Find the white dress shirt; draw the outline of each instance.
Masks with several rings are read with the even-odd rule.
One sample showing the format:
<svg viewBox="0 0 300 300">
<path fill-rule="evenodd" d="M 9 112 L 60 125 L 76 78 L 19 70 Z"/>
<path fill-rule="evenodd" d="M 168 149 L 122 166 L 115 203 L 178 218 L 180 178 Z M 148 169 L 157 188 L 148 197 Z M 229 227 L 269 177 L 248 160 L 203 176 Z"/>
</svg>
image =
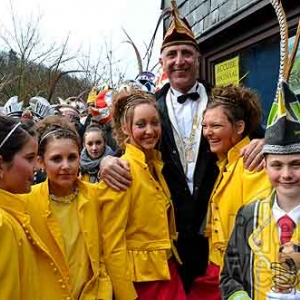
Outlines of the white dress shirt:
<svg viewBox="0 0 300 300">
<path fill-rule="evenodd" d="M 166 99 L 166 103 L 170 120 L 172 125 L 173 133 L 175 141 L 186 177 L 187 182 L 190 192 L 193 193 L 193 178 L 201 140 L 202 124 L 203 113 L 207 105 L 208 99 L 205 88 L 202 84 L 196 83 L 187 93 L 198 92 L 200 96 L 196 102 L 188 98 L 183 104 L 178 103 L 177 97 L 184 94 L 172 88 L 168 92 Z M 197 128 L 195 134 L 195 140 L 192 146 L 195 154 L 195 158 L 193 162 L 187 162 L 185 155 L 186 148 L 185 143 L 189 143 L 194 119 L 196 112 L 198 117 L 197 122 Z"/>
<path fill-rule="evenodd" d="M 279 238 L 281 234 L 281 230 L 278 224 L 278 220 L 282 217 L 286 215 L 287 215 L 293 220 L 296 225 L 297 226 L 300 220 L 300 204 L 293 208 L 291 211 L 287 212 L 286 212 L 280 208 L 277 201 L 277 197 L 275 195 L 274 203 L 272 209 L 272 213 L 275 221 L 278 227 L 279 236 Z"/>
</svg>

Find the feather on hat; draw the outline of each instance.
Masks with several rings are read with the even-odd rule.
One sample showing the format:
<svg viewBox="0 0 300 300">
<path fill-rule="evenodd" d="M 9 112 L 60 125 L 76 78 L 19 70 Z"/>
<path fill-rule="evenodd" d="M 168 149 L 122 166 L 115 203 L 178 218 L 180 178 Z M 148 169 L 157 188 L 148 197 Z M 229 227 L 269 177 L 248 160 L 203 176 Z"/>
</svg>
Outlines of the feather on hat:
<svg viewBox="0 0 300 300">
<path fill-rule="evenodd" d="M 300 104 L 299 100 L 290 88 L 288 82 L 291 71 L 298 47 L 300 34 L 300 20 L 298 27 L 295 40 L 290 58 L 289 59 L 288 42 L 288 27 L 285 14 L 281 2 L 277 0 L 270 0 L 275 9 L 279 21 L 281 38 L 280 65 L 278 85 L 275 99 L 273 103 L 269 114 L 265 136 L 265 144 L 262 150 L 263 154 L 291 154 L 300 153 Z"/>
</svg>

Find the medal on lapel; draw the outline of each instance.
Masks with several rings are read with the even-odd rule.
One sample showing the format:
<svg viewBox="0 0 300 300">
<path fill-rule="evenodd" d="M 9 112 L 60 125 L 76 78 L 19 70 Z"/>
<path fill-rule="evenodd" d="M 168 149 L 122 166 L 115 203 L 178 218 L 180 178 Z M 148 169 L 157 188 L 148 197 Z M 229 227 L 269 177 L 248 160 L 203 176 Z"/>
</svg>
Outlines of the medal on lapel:
<svg viewBox="0 0 300 300">
<path fill-rule="evenodd" d="M 195 158 L 195 153 L 192 147 L 190 147 L 186 149 L 185 153 L 186 157 L 186 161 L 189 163 L 190 163 L 194 162 Z"/>
</svg>

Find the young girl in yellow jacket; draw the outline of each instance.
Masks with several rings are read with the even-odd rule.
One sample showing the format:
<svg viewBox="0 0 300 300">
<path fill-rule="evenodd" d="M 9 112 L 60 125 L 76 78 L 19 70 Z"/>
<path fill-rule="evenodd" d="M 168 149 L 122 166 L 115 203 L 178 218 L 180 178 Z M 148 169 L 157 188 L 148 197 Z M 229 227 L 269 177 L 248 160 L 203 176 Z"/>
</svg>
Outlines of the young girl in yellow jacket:
<svg viewBox="0 0 300 300">
<path fill-rule="evenodd" d="M 36 253 L 42 253 L 44 249 L 40 244 L 40 240 L 32 228 L 30 223 L 30 219 L 26 212 L 26 203 L 19 197 L 14 194 L 23 193 L 29 193 L 36 166 L 37 144 L 36 132 L 30 127 L 14 120 L 8 117 L 0 116 L 0 246 L 0 276 L 1 280 L 0 299 L 27 300 L 38 300 L 43 299 L 39 285 L 39 279 L 37 269 Z"/>
<path fill-rule="evenodd" d="M 157 299 L 174 300 L 186 299 L 176 267 L 176 251 L 172 251 L 172 242 L 176 237 L 176 233 L 173 207 L 168 188 L 161 172 L 163 166 L 160 157 L 160 153 L 154 149 L 160 138 L 161 130 L 159 116 L 153 96 L 140 91 L 122 92 L 115 96 L 113 106 L 114 127 L 118 143 L 125 151 L 122 158 L 129 162 L 131 175 L 133 179 L 132 184 L 126 191 L 115 191 L 107 186 L 104 182 L 100 182 L 101 192 L 101 223 L 104 259 L 109 275 L 112 281 L 114 293 L 116 300 L 153 300 Z"/>
<path fill-rule="evenodd" d="M 40 299 L 46 300 L 61 299 L 74 299 L 86 300 L 95 299 L 110 300 L 112 296 L 110 280 L 106 275 L 104 266 L 101 262 L 101 248 L 99 226 L 98 206 L 96 200 L 99 196 L 99 190 L 97 186 L 89 183 L 83 182 L 77 178 L 79 168 L 80 150 L 80 142 L 79 137 L 73 125 L 63 118 L 58 116 L 51 116 L 46 118 L 39 123 L 39 163 L 48 176 L 45 182 L 35 185 L 28 197 L 28 206 L 27 210 L 30 215 L 32 225 L 52 255 L 51 272 L 45 270 L 42 265 L 39 271 L 40 285 L 44 293 Z"/>
</svg>

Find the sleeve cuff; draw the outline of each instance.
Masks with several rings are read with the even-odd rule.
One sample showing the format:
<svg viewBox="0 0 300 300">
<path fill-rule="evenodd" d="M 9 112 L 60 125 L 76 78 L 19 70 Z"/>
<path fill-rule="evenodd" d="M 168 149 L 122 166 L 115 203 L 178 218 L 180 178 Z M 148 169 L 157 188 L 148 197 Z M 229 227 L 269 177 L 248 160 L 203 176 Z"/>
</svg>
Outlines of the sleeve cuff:
<svg viewBox="0 0 300 300">
<path fill-rule="evenodd" d="M 229 300 L 251 300 L 251 299 L 245 291 L 237 291 L 231 295 L 228 299 Z"/>
</svg>

